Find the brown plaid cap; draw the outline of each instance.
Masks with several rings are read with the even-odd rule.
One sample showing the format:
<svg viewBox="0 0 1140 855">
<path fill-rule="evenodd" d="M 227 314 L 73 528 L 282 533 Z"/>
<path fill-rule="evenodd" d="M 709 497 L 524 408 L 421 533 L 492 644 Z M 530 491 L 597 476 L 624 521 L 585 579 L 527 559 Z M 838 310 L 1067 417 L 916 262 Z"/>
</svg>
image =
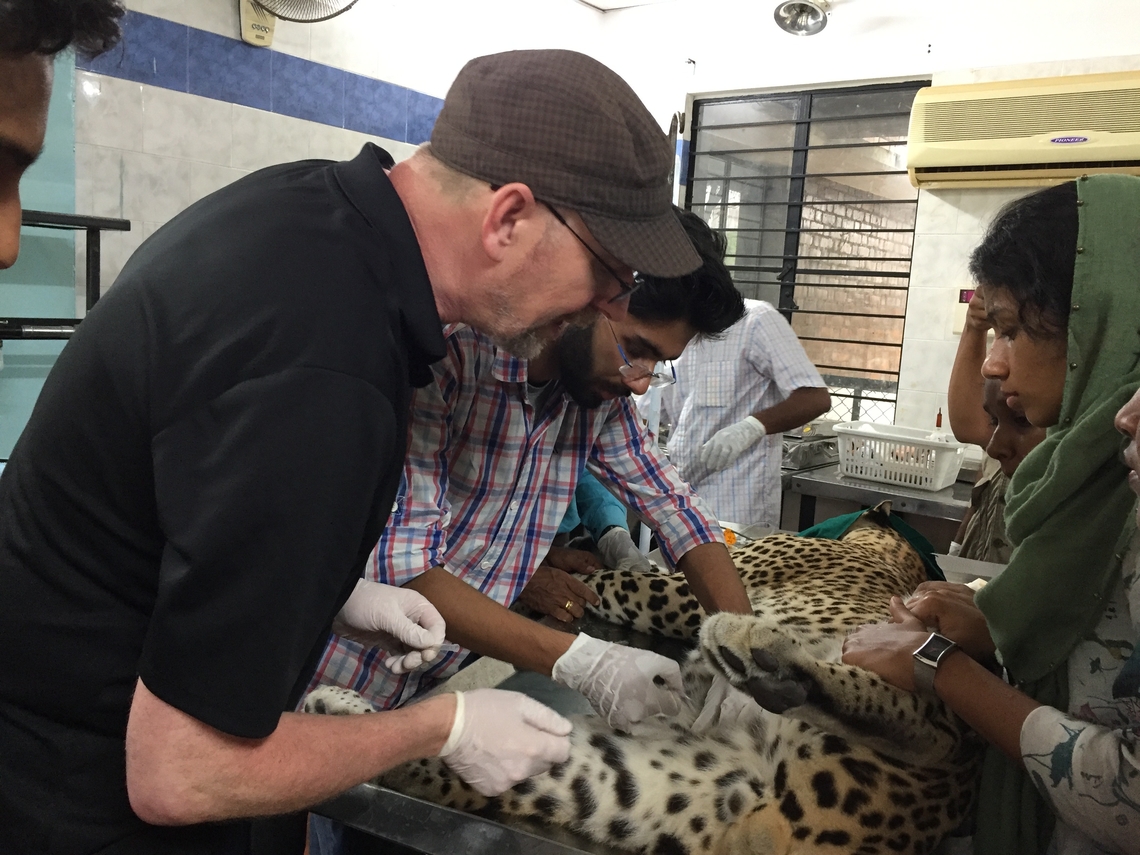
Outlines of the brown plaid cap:
<svg viewBox="0 0 1140 855">
<path fill-rule="evenodd" d="M 520 182 L 528 185 L 538 199 L 577 211 L 598 242 L 616 258 L 636 271 L 662 277 L 680 276 L 695 270 L 702 264 L 672 209 L 669 182 L 674 160 L 666 137 L 635 92 L 610 69 L 584 54 L 563 50 L 524 50 L 478 57 L 464 65 L 450 88 L 431 135 L 432 152 L 439 160 L 459 171 L 494 184 Z"/>
</svg>

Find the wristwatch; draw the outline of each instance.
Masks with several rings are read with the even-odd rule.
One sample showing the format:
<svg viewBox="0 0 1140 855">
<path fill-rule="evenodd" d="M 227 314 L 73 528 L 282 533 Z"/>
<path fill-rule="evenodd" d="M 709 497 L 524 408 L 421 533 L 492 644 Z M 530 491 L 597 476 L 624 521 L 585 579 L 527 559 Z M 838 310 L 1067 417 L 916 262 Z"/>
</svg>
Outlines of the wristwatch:
<svg viewBox="0 0 1140 855">
<path fill-rule="evenodd" d="M 953 651 L 959 648 L 957 644 L 948 638 L 933 631 L 922 645 L 913 653 L 914 663 L 914 679 L 916 691 L 927 694 L 935 695 L 934 684 L 935 674 L 941 662 Z"/>
</svg>

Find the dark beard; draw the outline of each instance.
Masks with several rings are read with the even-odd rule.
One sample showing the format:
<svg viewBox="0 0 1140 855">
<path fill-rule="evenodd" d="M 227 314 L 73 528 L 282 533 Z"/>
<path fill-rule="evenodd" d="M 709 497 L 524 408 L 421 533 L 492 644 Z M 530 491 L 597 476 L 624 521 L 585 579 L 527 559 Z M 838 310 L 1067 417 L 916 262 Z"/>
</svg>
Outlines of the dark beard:
<svg viewBox="0 0 1140 855">
<path fill-rule="evenodd" d="M 561 382 L 572 400 L 581 407 L 588 409 L 599 408 L 604 401 L 594 383 L 592 338 L 594 327 L 569 326 L 565 329 L 555 344 Z"/>
</svg>

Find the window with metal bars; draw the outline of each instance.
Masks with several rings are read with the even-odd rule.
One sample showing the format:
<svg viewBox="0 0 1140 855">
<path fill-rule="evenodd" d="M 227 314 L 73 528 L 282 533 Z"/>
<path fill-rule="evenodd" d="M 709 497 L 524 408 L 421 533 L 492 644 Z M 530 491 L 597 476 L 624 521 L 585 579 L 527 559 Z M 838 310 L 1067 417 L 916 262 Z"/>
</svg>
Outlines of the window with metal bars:
<svg viewBox="0 0 1140 855">
<path fill-rule="evenodd" d="M 825 418 L 894 423 L 918 192 L 910 185 L 905 168 L 906 137 L 911 105 L 917 91 L 929 81 L 695 101 L 688 168 L 687 205 L 728 239 L 727 264 L 743 296 L 765 300 L 779 307 L 831 389 L 833 409 Z"/>
</svg>

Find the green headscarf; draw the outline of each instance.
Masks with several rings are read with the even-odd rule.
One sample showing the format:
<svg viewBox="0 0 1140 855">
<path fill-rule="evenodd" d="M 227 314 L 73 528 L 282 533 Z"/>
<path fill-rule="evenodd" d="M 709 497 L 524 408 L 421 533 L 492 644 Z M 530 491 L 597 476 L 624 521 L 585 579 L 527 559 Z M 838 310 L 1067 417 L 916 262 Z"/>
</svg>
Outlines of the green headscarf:
<svg viewBox="0 0 1140 855">
<path fill-rule="evenodd" d="M 1040 702 L 1068 712 L 1068 659 L 1076 644 L 1097 625 L 1120 572 L 1120 558 L 1134 525 L 1131 515 L 1135 501 L 1120 454 L 1123 443 L 1113 424 L 1115 414 L 1140 384 L 1140 177 L 1101 175 L 1077 180 L 1079 227 L 1067 346 L 1068 371 L 1059 421 L 1018 467 L 1007 495 L 1006 526 L 1016 548 L 1006 569 L 977 595 L 976 602 L 985 615 L 1002 662 L 1019 688 Z M 1054 816 L 1023 768 L 990 747 L 983 768 L 975 849 L 976 855 L 1035 855 L 1045 851 L 1052 834 Z"/>
</svg>

